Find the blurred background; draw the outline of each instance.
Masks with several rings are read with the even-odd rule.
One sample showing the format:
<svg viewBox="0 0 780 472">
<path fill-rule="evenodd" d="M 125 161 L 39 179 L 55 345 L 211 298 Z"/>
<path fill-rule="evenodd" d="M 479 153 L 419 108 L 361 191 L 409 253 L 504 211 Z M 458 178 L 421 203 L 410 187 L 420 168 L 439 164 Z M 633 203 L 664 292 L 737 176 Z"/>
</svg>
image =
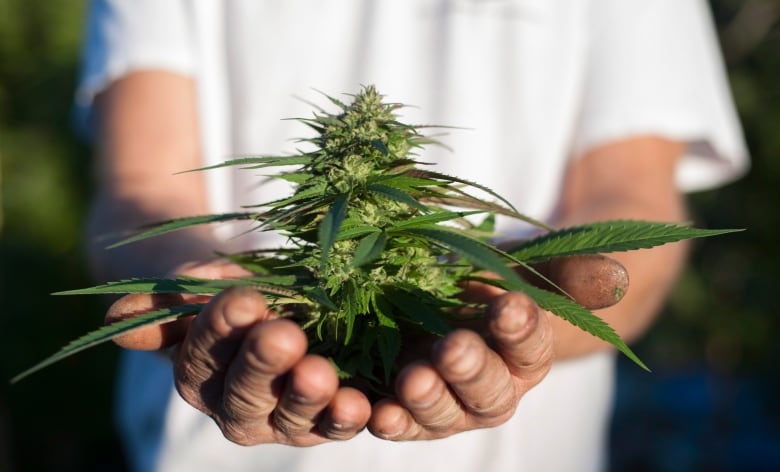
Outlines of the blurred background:
<svg viewBox="0 0 780 472">
<path fill-rule="evenodd" d="M 774 340 L 780 324 L 777 314 L 780 267 L 780 108 L 780 0 L 711 0 L 733 89 L 753 159 L 752 172 L 740 181 L 722 189 L 690 196 L 696 224 L 714 228 L 749 228 L 745 232 L 698 242 L 691 261 L 662 318 L 635 351 L 655 371 L 650 375 L 620 359 L 618 392 L 612 431 L 611 469 L 615 471 L 780 471 L 780 345 Z M 80 245 L 84 215 L 92 184 L 89 149 L 72 134 L 71 108 L 86 1 L 82 0 L 0 0 L 0 307 L 0 471 L 123 471 L 127 469 L 112 424 L 113 369 L 118 350 L 111 344 L 88 350 L 14 386 L 6 380 L 101 322 L 104 307 L 96 297 L 51 297 L 50 292 L 89 285 Z"/>
</svg>

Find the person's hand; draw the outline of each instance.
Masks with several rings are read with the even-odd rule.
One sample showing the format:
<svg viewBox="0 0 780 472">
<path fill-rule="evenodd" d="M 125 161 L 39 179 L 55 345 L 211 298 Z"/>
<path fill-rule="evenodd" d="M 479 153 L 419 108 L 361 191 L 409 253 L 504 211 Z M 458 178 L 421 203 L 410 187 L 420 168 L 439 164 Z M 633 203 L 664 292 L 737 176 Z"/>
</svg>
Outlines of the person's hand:
<svg viewBox="0 0 780 472">
<path fill-rule="evenodd" d="M 412 362 L 401 370 L 396 382 L 397 399 L 381 401 L 376 405 L 368 428 L 378 437 L 394 440 L 429 439 L 445 437 L 462 431 L 499 425 L 511 418 L 523 395 L 543 379 L 551 367 L 554 349 L 554 316 L 542 310 L 526 295 L 502 290 L 482 283 L 469 282 L 461 295 L 464 300 L 488 304 L 485 319 L 458 323 L 463 329 L 454 331 L 433 345 L 430 358 Z M 536 274 L 541 274 L 586 308 L 597 309 L 611 306 L 618 302 L 628 289 L 628 273 L 618 261 L 599 255 L 588 255 L 554 259 L 534 267 Z M 534 274 L 523 269 L 517 270 L 533 284 L 550 289 L 549 284 Z"/>
<path fill-rule="evenodd" d="M 384 399 L 375 404 L 369 428 L 374 435 L 389 440 L 413 440 L 443 438 L 463 431 L 500 425 L 511 418 L 522 396 L 543 379 L 551 367 L 553 356 L 553 333 L 548 318 L 528 296 L 515 292 L 505 292 L 487 285 L 473 284 L 466 295 L 471 299 L 489 302 L 489 310 L 483 322 L 484 334 L 471 329 L 460 329 L 453 331 L 433 345 L 430 358 L 412 362 L 401 370 L 396 381 L 397 399 Z"/>
<path fill-rule="evenodd" d="M 472 429 L 496 426 L 510 419 L 523 395 L 545 377 L 553 360 L 553 330 L 547 314 L 525 295 L 474 282 L 463 293 L 467 299 L 488 304 L 489 311 L 479 325 L 468 323 L 431 345 L 428 337 L 404 350 L 425 353 L 401 369 L 396 381 L 396 398 L 380 400 L 372 407 L 367 397 L 357 389 L 341 386 L 331 362 L 319 356 L 307 355 L 306 336 L 297 324 L 274 316 L 261 294 L 250 288 L 232 288 L 209 300 L 203 311 L 192 319 L 146 328 L 117 339 L 119 345 L 133 349 L 157 349 L 178 343 L 173 361 L 177 389 L 186 402 L 212 417 L 229 440 L 241 444 L 279 443 L 297 445 L 313 445 L 329 440 L 348 440 L 367 425 L 374 435 L 389 440 L 435 439 Z M 107 316 L 108 322 L 157 308 L 205 300 L 200 296 L 129 295 L 114 303 Z M 233 264 L 218 262 L 184 267 L 176 273 L 207 278 L 239 277 L 247 274 Z"/>
<path fill-rule="evenodd" d="M 208 415 L 215 421 L 227 439 L 242 445 L 274 443 L 308 446 L 331 440 L 349 439 L 365 427 L 371 413 L 371 405 L 364 394 L 353 388 L 340 386 L 335 370 L 326 358 L 307 354 L 307 339 L 299 326 L 290 321 L 278 318 L 268 309 L 265 299 L 257 291 L 247 288 L 231 288 L 209 300 L 203 311 L 193 318 L 166 325 L 139 330 L 117 340 L 121 346 L 132 349 L 157 349 L 177 343 L 173 355 L 176 388 L 186 402 Z M 130 295 L 120 298 L 108 311 L 107 322 L 164 306 L 203 301 L 203 297 Z M 217 263 L 190 266 L 176 273 L 207 278 L 224 278 L 245 275 L 236 265 Z"/>
</svg>

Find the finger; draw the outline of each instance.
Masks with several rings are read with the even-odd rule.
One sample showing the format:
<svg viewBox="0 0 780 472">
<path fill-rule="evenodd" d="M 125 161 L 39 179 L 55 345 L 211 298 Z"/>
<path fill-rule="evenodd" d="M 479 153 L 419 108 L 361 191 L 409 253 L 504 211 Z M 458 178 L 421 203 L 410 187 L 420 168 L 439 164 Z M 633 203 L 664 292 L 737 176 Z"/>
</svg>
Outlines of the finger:
<svg viewBox="0 0 780 472">
<path fill-rule="evenodd" d="M 376 404 L 369 427 L 373 434 L 384 439 L 397 440 L 428 439 L 442 438 L 468 429 L 498 425 L 509 419 L 516 406 L 519 395 L 510 375 L 501 358 L 488 347 L 477 334 L 469 330 L 458 330 L 445 337 L 434 349 L 433 364 L 420 361 L 405 367 L 399 374 L 396 386 L 398 401 L 388 400 Z"/>
<path fill-rule="evenodd" d="M 226 290 L 215 297 L 193 321 L 185 339 L 178 348 L 174 365 L 174 373 L 177 387 L 183 398 L 196 408 L 208 413 L 213 412 L 221 397 L 224 377 L 229 364 L 242 344 L 243 338 L 250 328 L 258 322 L 271 316 L 264 298 L 257 291 L 244 287 L 237 287 Z"/>
<path fill-rule="evenodd" d="M 207 296 L 197 295 L 167 294 L 131 294 L 122 297 L 112 304 L 105 315 L 105 324 L 110 324 L 164 308 L 193 303 L 207 303 L 211 298 Z M 188 318 L 184 318 L 172 322 L 145 326 L 114 338 L 114 342 L 120 346 L 128 349 L 143 350 L 156 350 L 174 345 L 183 339 L 192 320 Z"/>
<path fill-rule="evenodd" d="M 322 417 L 318 425 L 319 431 L 326 437 L 333 440 L 346 440 L 352 438 L 366 426 L 371 415 L 371 405 L 367 397 L 360 391 L 351 387 L 343 387 L 338 390 L 332 400 L 326 412 Z"/>
<path fill-rule="evenodd" d="M 489 308 L 486 321 L 489 338 L 496 352 L 501 356 L 510 372 L 523 391 L 538 383 L 550 369 L 553 357 L 553 337 L 552 328 L 548 318 L 542 315 L 540 310 L 530 297 L 517 292 L 507 292 L 496 299 Z"/>
<path fill-rule="evenodd" d="M 335 395 L 338 388 L 339 381 L 333 366 L 324 357 L 308 355 L 295 365 L 289 374 L 287 385 L 276 409 L 273 414 L 273 422 L 275 426 L 281 433 L 290 438 L 307 433 L 315 432 L 320 416 Z"/>
<path fill-rule="evenodd" d="M 466 302 L 477 303 L 486 303 L 495 297 L 506 292 L 506 290 L 483 282 L 472 280 L 467 280 L 461 283 L 462 292 L 459 294 L 459 298 Z M 480 273 L 480 276 L 486 278 L 498 278 L 495 274 L 488 272 Z"/>
<path fill-rule="evenodd" d="M 404 434 L 415 433 L 415 439 L 446 436 L 462 430 L 464 426 L 464 413 L 458 400 L 453 394 L 437 370 L 430 362 L 419 361 L 405 367 L 399 374 L 396 383 L 396 390 L 399 402 L 407 409 L 420 428 L 413 428 L 408 426 L 409 431 Z M 412 439 L 403 434 L 399 439 Z"/>
<path fill-rule="evenodd" d="M 207 303 L 212 296 L 187 294 L 130 294 L 119 299 L 111 305 L 105 317 L 105 324 L 109 324 L 164 308 L 195 303 Z M 139 350 L 158 350 L 179 343 L 185 336 L 192 320 L 188 317 L 171 322 L 146 326 L 114 338 L 114 342 L 124 348 Z M 209 279 L 235 278 L 250 275 L 248 271 L 234 263 L 223 260 L 217 260 L 204 263 L 190 263 L 180 266 L 174 273 Z"/>
<path fill-rule="evenodd" d="M 191 262 L 181 265 L 172 271 L 173 276 L 182 275 L 207 279 L 226 279 L 246 277 L 253 274 L 243 267 L 231 261 L 224 259 L 217 259 L 204 262 Z"/>
<path fill-rule="evenodd" d="M 503 358 L 491 349 L 476 332 L 469 330 L 459 330 L 449 334 L 435 346 L 432 357 L 434 366 L 441 377 L 447 384 L 457 399 L 467 428 L 494 426 L 505 422 L 513 413 L 521 394 Z M 449 414 L 454 414 L 452 409 Z"/>
<path fill-rule="evenodd" d="M 629 282 L 628 273 L 624 266 L 616 260 L 600 254 L 591 254 L 556 258 L 534 265 L 534 269 L 551 281 L 581 305 L 592 310 L 605 308 L 613 305 L 620 301 L 628 290 Z M 528 275 L 529 280 L 542 288 L 557 290 L 548 283 L 539 279 L 538 275 Z"/>
<path fill-rule="evenodd" d="M 424 430 L 415 420 L 411 413 L 395 399 L 385 398 L 374 404 L 372 414 L 368 424 L 369 431 L 378 438 L 388 440 L 403 440 L 424 439 Z"/>
<path fill-rule="evenodd" d="M 237 443 L 246 445 L 270 441 L 290 443 L 286 435 L 275 427 L 272 416 L 283 395 L 288 372 L 302 360 L 306 352 L 307 345 L 306 336 L 297 324 L 285 319 L 276 319 L 257 324 L 248 332 L 240 350 L 236 355 L 225 376 L 221 404 L 215 418 L 227 438 Z M 310 369 L 304 368 L 300 373 L 307 374 Z"/>
</svg>

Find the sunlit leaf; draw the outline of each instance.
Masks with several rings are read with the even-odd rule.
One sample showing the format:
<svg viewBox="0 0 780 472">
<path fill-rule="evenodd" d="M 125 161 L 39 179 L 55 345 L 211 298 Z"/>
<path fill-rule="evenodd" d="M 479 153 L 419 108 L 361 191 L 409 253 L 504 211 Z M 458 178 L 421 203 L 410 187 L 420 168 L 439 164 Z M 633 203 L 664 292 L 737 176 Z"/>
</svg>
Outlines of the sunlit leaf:
<svg viewBox="0 0 780 472">
<path fill-rule="evenodd" d="M 207 215 L 181 218 L 158 223 L 146 230 L 113 244 L 107 247 L 110 249 L 149 238 L 191 227 L 200 225 L 237 220 L 245 220 L 253 218 L 256 214 L 254 213 L 242 212 L 214 215 Z"/>
<path fill-rule="evenodd" d="M 555 257 L 583 254 L 604 253 L 633 250 L 647 248 L 688 239 L 720 235 L 742 230 L 729 229 L 719 230 L 700 229 L 677 224 L 630 220 L 618 220 L 593 223 L 555 231 L 525 242 L 509 251 L 514 256 L 527 262 L 536 262 Z"/>
<path fill-rule="evenodd" d="M 172 321 L 181 317 L 196 314 L 203 308 L 204 304 L 190 304 L 166 308 L 125 319 L 109 325 L 104 326 L 77 339 L 68 344 L 55 354 L 14 377 L 10 382 L 14 383 L 46 367 L 81 351 L 110 340 L 118 336 L 142 327 Z"/>
</svg>

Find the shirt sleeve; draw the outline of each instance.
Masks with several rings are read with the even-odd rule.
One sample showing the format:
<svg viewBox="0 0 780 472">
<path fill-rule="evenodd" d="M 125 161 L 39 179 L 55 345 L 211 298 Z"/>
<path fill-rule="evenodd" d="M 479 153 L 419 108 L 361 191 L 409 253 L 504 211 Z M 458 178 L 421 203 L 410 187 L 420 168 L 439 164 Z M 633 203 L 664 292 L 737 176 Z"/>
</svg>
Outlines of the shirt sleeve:
<svg viewBox="0 0 780 472">
<path fill-rule="evenodd" d="M 589 61 L 583 92 L 583 100 L 578 130 L 575 137 L 575 149 L 579 155 L 596 146 L 633 135 L 653 134 L 687 142 L 685 154 L 678 168 L 677 179 L 680 188 L 685 191 L 705 190 L 732 180 L 744 173 L 748 166 L 748 154 L 727 81 L 722 58 L 707 4 L 702 0 L 599 0 L 591 10 Z"/>
<path fill-rule="evenodd" d="M 82 54 L 82 69 L 75 97 L 77 125 L 82 131 L 89 132 L 89 112 L 94 98 L 113 81 L 131 72 L 146 69 L 167 70 L 187 75 L 192 74 L 195 66 L 195 54 L 193 48 L 190 8 L 185 0 L 92 0 L 89 8 Z"/>
</svg>

